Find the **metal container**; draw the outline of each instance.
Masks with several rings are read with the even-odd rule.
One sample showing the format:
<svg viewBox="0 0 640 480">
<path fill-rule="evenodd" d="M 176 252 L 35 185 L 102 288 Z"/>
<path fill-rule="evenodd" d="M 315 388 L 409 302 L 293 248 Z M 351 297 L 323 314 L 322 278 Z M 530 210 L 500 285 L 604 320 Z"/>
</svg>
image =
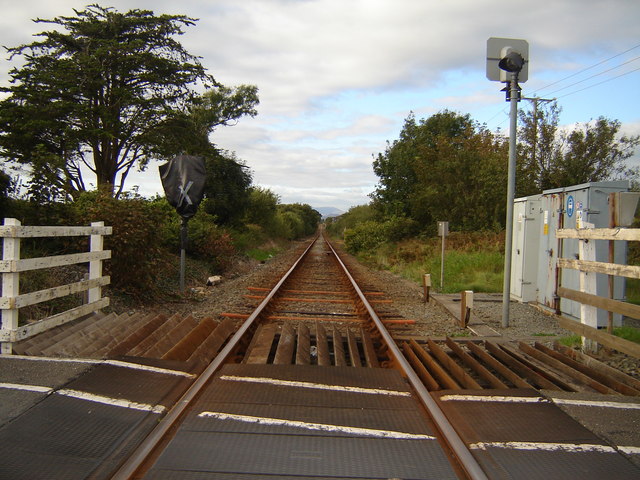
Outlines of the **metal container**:
<svg viewBox="0 0 640 480">
<path fill-rule="evenodd" d="M 537 302 L 538 249 L 539 251 L 541 221 L 542 221 L 540 204 L 542 195 L 536 195 L 528 197 L 514 199 L 514 221 L 511 276 L 511 298 L 521 302 Z"/>
<path fill-rule="evenodd" d="M 545 191 L 541 194 L 515 200 L 514 207 L 514 230 L 513 235 L 514 253 L 512 257 L 512 283 L 511 294 L 514 299 L 525 302 L 536 302 L 546 308 L 563 315 L 580 319 L 580 303 L 558 298 L 556 294 L 558 286 L 579 290 L 579 270 L 557 269 L 557 258 L 578 258 L 578 239 L 558 240 L 555 234 L 557 228 L 575 228 L 583 222 L 593 223 L 595 228 L 609 228 L 609 213 L 608 198 L 610 193 L 629 191 L 629 181 L 619 181 L 595 182 Z M 608 276 L 596 273 L 597 296 L 609 297 Z M 627 255 L 627 242 L 616 241 L 614 263 L 625 264 Z M 625 277 L 614 277 L 614 299 L 625 300 Z M 608 242 L 596 241 L 596 261 L 608 263 Z M 606 326 L 608 314 L 605 310 L 598 310 L 598 326 Z M 615 315 L 614 322 L 619 325 L 621 319 L 620 315 Z"/>
</svg>

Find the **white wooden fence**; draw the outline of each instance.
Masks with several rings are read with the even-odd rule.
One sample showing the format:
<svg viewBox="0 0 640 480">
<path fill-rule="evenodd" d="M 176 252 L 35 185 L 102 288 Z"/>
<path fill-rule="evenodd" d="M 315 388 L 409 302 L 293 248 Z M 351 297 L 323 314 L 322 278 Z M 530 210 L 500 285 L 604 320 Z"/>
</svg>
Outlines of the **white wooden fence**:
<svg viewBox="0 0 640 480">
<path fill-rule="evenodd" d="M 583 336 L 583 347 L 586 351 L 595 350 L 597 346 L 588 342 L 584 342 L 585 337 L 606 346 L 640 358 L 640 345 L 628 341 L 598 330 L 596 309 L 600 309 L 634 318 L 640 319 L 640 306 L 622 301 L 596 295 L 595 273 L 608 275 L 611 279 L 615 276 L 622 276 L 628 278 L 640 279 L 640 266 L 624 265 L 595 261 L 595 251 L 592 247 L 594 241 L 640 241 L 640 229 L 632 228 L 584 228 L 580 229 L 560 229 L 555 232 L 558 239 L 579 239 L 579 259 L 558 258 L 558 268 L 572 269 L 580 271 L 580 290 L 575 290 L 563 287 L 558 287 L 557 292 L 558 296 L 581 303 L 581 323 L 561 318 L 561 326 L 571 330 Z M 612 320 L 608 328 L 612 327 Z"/>
<path fill-rule="evenodd" d="M 4 225 L 0 227 L 0 235 L 3 239 L 3 257 L 0 263 L 0 271 L 2 275 L 2 296 L 0 300 L 0 306 L 2 313 L 2 320 L 0 332 L 1 354 L 12 354 L 12 343 L 16 342 L 101 309 L 109 305 L 109 297 L 102 297 L 102 287 L 110 284 L 110 276 L 102 276 L 102 261 L 111 258 L 111 251 L 103 249 L 103 236 L 112 234 L 112 227 L 106 227 L 103 222 L 96 222 L 87 227 L 22 226 L 18 220 L 11 218 L 4 218 Z M 19 277 L 21 272 L 75 264 L 89 263 L 89 279 L 81 281 L 21 295 L 19 291 Z M 20 238 L 67 237 L 71 236 L 90 236 L 90 252 L 84 253 L 25 259 L 20 258 Z M 88 290 L 87 303 L 58 314 L 21 326 L 18 322 L 19 309 L 31 305 Z"/>
</svg>

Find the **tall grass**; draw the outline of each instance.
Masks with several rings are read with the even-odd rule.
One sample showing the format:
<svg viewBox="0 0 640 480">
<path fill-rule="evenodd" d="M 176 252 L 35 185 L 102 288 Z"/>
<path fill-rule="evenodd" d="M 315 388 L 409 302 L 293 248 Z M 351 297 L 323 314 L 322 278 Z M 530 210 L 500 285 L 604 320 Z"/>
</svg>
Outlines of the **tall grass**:
<svg viewBox="0 0 640 480">
<path fill-rule="evenodd" d="M 386 244 L 378 248 L 376 252 L 367 254 L 362 260 L 377 267 L 386 269 L 418 283 L 422 283 L 423 274 L 430 273 L 433 288 L 444 293 L 453 293 L 465 290 L 472 290 L 476 292 L 502 292 L 504 262 L 503 245 L 503 236 L 492 233 L 482 233 L 466 234 L 454 232 L 448 237 L 445 245 L 444 268 L 444 289 L 440 283 L 441 261 L 441 241 L 438 237 L 423 240 L 413 239 L 394 244 Z"/>
</svg>

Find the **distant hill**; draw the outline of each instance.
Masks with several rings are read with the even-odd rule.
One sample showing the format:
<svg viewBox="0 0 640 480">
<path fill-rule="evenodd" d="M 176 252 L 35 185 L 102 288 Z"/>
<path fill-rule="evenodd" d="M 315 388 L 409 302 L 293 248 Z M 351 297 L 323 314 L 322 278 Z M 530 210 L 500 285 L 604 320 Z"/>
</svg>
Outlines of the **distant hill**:
<svg viewBox="0 0 640 480">
<path fill-rule="evenodd" d="M 343 211 L 335 207 L 315 207 L 314 209 L 319 212 L 322 216 L 324 218 L 333 217 L 338 216 L 344 213 Z"/>
</svg>

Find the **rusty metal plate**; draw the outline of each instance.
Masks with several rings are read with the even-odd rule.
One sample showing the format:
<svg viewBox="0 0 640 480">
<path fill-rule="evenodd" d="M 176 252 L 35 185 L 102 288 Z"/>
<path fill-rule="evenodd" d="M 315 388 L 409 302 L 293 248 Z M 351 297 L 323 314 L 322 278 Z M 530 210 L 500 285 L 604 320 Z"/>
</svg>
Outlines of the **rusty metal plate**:
<svg viewBox="0 0 640 480">
<path fill-rule="evenodd" d="M 275 378 L 285 380 L 295 378 L 296 380 L 320 383 L 328 383 L 369 388 L 384 388 L 396 390 L 410 391 L 408 385 L 398 371 L 390 369 L 354 369 L 354 367 L 340 367 L 324 368 L 319 366 L 291 365 L 261 365 L 231 364 L 225 366 L 221 375 L 238 375 Z"/>
<path fill-rule="evenodd" d="M 274 480 L 273 475 L 247 474 L 212 472 L 201 472 L 179 471 L 164 470 L 162 471 L 155 470 L 144 476 L 145 480 L 236 480 Z M 318 480 L 318 476 L 282 475 L 278 475 L 277 480 Z M 331 477 L 332 480 L 352 480 L 353 477 Z"/>
<path fill-rule="evenodd" d="M 202 396 L 203 405 L 222 403 L 227 404 L 235 403 L 258 404 L 272 405 L 274 398 L 285 398 L 288 405 L 300 405 L 317 407 L 340 408 L 362 408 L 385 409 L 406 409 L 411 410 L 415 408 L 415 400 L 410 397 L 401 397 L 385 395 L 369 395 L 338 391 L 331 391 L 331 395 L 320 394 L 323 390 L 308 388 L 281 386 L 240 381 L 228 381 L 223 380 L 216 382 L 218 388 L 207 390 Z"/>
<path fill-rule="evenodd" d="M 415 401 L 409 394 L 408 388 L 398 373 L 393 371 L 391 376 L 388 370 L 376 369 L 384 373 L 376 380 L 375 369 L 358 369 L 351 367 L 331 367 L 280 365 L 244 365 L 226 365 L 215 380 L 217 388 L 210 388 L 202 394 L 201 401 L 203 405 L 240 403 L 253 404 L 273 404 L 275 399 L 284 404 L 291 405 L 338 408 L 409 409 L 415 410 Z M 339 389 L 342 387 L 364 389 L 364 393 L 360 393 Z M 368 391 L 388 391 L 393 395 L 368 394 Z M 289 382 L 301 382 L 310 388 L 298 386 Z M 296 370 L 300 370 L 300 374 L 296 376 Z"/>
<path fill-rule="evenodd" d="M 334 436 L 359 436 L 348 431 L 337 430 L 333 432 L 317 429 L 307 429 L 303 431 L 299 427 L 283 425 L 277 427 L 233 420 L 234 416 L 243 417 L 266 418 L 320 425 L 348 426 L 357 429 L 368 429 L 416 434 L 435 435 L 430 425 L 422 414 L 414 410 L 404 410 L 357 408 L 336 408 L 279 404 L 276 398 L 272 405 L 239 403 L 233 404 L 214 404 L 204 405 L 200 402 L 193 413 L 212 412 L 231 415 L 229 421 L 206 415 L 190 417 L 184 425 L 186 429 L 197 431 L 211 431 L 237 433 L 254 432 L 279 433 Z"/>
</svg>

